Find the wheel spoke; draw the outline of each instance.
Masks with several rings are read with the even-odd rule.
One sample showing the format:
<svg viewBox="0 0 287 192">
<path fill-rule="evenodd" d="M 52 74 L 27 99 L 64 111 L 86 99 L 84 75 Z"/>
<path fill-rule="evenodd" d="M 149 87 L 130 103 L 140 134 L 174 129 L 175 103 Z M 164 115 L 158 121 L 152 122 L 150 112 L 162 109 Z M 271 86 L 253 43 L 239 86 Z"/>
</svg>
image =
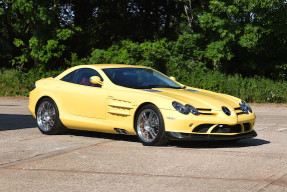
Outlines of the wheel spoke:
<svg viewBox="0 0 287 192">
<path fill-rule="evenodd" d="M 49 116 L 52 117 L 54 117 L 55 113 L 54 110 L 53 112 L 49 112 Z"/>
<path fill-rule="evenodd" d="M 154 128 L 157 128 L 159 124 L 158 125 L 158 120 L 156 120 L 158 119 L 154 120 L 151 122 L 151 126 Z"/>
<path fill-rule="evenodd" d="M 148 119 L 146 115 L 146 113 L 143 113 L 142 116 L 143 120 L 145 121 L 149 120 Z"/>
<path fill-rule="evenodd" d="M 149 113 L 148 121 L 151 122 L 152 118 L 155 113 L 152 111 Z"/>
<path fill-rule="evenodd" d="M 146 140 L 149 140 L 149 134 L 146 130 L 145 135 Z"/>
<path fill-rule="evenodd" d="M 45 129 L 48 130 L 48 125 L 46 121 L 44 121 L 43 124 Z"/>
<path fill-rule="evenodd" d="M 52 127 L 54 123 L 54 122 L 51 118 L 48 122 L 49 127 Z"/>
<path fill-rule="evenodd" d="M 156 136 L 156 134 L 153 128 L 150 130 L 150 134 L 153 140 Z"/>
<path fill-rule="evenodd" d="M 46 111 L 50 110 L 47 108 L 49 107 L 49 103 L 46 103 L 44 106 L 44 110 Z"/>
</svg>

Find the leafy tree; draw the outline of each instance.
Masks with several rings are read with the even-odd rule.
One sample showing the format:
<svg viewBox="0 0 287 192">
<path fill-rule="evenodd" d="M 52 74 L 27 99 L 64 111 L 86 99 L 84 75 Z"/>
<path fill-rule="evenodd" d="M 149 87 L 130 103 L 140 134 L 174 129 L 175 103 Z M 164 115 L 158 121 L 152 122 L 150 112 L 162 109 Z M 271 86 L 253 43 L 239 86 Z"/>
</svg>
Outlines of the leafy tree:
<svg viewBox="0 0 287 192">
<path fill-rule="evenodd" d="M 47 67 L 49 65 L 53 66 L 60 57 L 62 56 L 66 49 L 65 41 L 66 41 L 80 28 L 76 28 L 61 26 L 59 16 L 60 14 L 59 1 L 21 0 L 15 0 L 12 4 L 8 4 L 11 8 L 13 19 L 12 25 L 13 29 L 13 43 L 16 51 L 16 55 L 12 61 L 12 64 L 21 68 L 26 67 L 31 67 L 33 66 L 43 68 Z"/>
<path fill-rule="evenodd" d="M 121 1 L 99 0 L 74 0 L 70 2 L 73 4 L 72 10 L 74 11 L 74 22 L 76 26 L 79 26 L 83 29 L 76 39 L 78 50 L 74 50 L 82 57 L 88 56 L 93 48 L 108 48 L 113 44 L 128 39 L 136 42 L 153 41 L 164 38 L 171 40 L 176 40 L 179 32 L 179 26 L 183 19 L 181 16 L 181 3 L 171 0 L 143 1 L 145 0 L 125 0 Z"/>
<path fill-rule="evenodd" d="M 0 57 L 1 67 L 10 67 L 11 65 L 11 61 L 13 57 L 13 51 L 14 53 L 13 46 L 13 34 L 14 36 L 13 28 L 11 24 L 12 21 L 13 23 L 14 16 L 12 12 L 12 3 L 8 1 L 0 1 Z"/>
<path fill-rule="evenodd" d="M 125 0 L 121 1 L 101 0 L 50 0 L 46 1 L 36 0 L 1 0 L 0 5 L 0 62 L 5 68 L 12 64 L 20 68 L 29 69 L 36 66 L 42 69 L 46 69 L 66 65 L 73 65 L 83 62 L 88 62 L 90 53 L 102 56 L 112 61 L 134 63 L 133 59 L 129 60 L 131 56 L 146 65 L 157 66 L 163 71 L 170 73 L 179 69 L 189 70 L 198 65 L 202 67 L 229 74 L 239 73 L 245 76 L 251 76 L 255 74 L 276 79 L 286 80 L 287 66 L 287 27 L 286 23 L 287 17 L 287 2 L 283 0 L 172 0 L 145 1 L 141 0 Z M 108 50 L 109 55 L 102 55 L 104 50 Z"/>
<path fill-rule="evenodd" d="M 187 18 L 193 18 L 191 27 L 194 33 L 199 33 L 202 37 L 198 47 L 202 48 L 202 54 L 206 60 L 203 62 L 212 63 L 213 68 L 224 72 L 231 73 L 238 72 L 247 75 L 259 74 L 271 77 L 270 71 L 274 71 L 274 67 L 277 68 L 286 62 L 286 56 L 282 53 L 287 51 L 286 40 L 287 27 L 284 23 L 287 18 L 286 9 L 287 3 L 283 0 L 245 0 L 241 1 L 233 0 L 228 1 L 214 0 L 207 3 L 201 2 L 202 9 L 197 8 L 198 4 L 196 1 L 187 1 L 185 6 L 188 11 L 186 15 Z M 199 11 L 192 11 L 194 10 L 201 10 Z M 204 46 L 200 45 L 202 42 Z"/>
</svg>

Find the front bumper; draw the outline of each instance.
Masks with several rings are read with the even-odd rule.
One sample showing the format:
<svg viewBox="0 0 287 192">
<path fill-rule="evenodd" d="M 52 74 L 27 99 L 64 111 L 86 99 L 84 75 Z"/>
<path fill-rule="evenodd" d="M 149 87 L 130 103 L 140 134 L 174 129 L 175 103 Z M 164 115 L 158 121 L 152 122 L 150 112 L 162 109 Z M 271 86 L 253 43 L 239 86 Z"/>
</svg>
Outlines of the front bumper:
<svg viewBox="0 0 287 192">
<path fill-rule="evenodd" d="M 170 132 L 166 132 L 166 135 L 169 140 L 183 140 L 187 141 L 196 140 L 230 140 L 241 139 L 245 139 L 252 138 L 257 136 L 257 134 L 253 129 L 251 132 L 243 133 L 232 135 L 223 135 L 217 134 L 219 135 L 211 134 L 196 134 L 188 133 Z"/>
</svg>

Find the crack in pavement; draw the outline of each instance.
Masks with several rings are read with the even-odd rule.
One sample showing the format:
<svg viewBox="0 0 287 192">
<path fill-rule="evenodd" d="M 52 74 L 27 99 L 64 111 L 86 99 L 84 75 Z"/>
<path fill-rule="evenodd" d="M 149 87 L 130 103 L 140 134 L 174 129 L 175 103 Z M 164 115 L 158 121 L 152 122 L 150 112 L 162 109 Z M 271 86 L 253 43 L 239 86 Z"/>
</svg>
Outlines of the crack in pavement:
<svg viewBox="0 0 287 192">
<path fill-rule="evenodd" d="M 50 158 L 61 155 L 66 154 L 79 150 L 85 149 L 90 147 L 97 146 L 108 143 L 115 142 L 113 141 L 104 141 L 102 142 L 90 145 L 84 145 L 72 148 L 63 149 L 54 151 L 47 153 L 43 153 L 35 155 L 30 157 L 9 162 L 0 164 L 0 169 L 3 168 L 11 167 L 25 163 L 32 162 L 36 162 L 41 160 Z"/>
<path fill-rule="evenodd" d="M 279 180 L 287 174 L 287 167 L 283 169 L 282 169 L 278 172 L 276 173 L 264 180 L 266 182 L 260 183 L 258 184 L 253 187 L 252 186 L 252 191 L 261 191 L 265 188 L 266 188 L 271 185 L 275 182 Z"/>
<path fill-rule="evenodd" d="M 5 169 L 10 170 L 29 171 L 42 171 L 53 172 L 72 173 L 92 174 L 111 175 L 131 176 L 135 176 L 142 177 L 140 176 L 149 177 L 157 177 L 176 178 L 186 178 L 199 179 L 216 180 L 220 180 L 239 181 L 251 181 L 256 182 L 269 181 L 263 178 L 253 179 L 255 178 L 233 178 L 213 177 L 196 176 L 186 175 L 173 175 L 159 174 L 145 173 L 141 173 L 121 172 L 112 172 L 96 171 L 78 170 L 72 169 L 68 170 L 62 169 L 64 170 L 56 169 L 44 169 L 24 168 L 10 167 L 6 167 L 2 169 Z"/>
</svg>

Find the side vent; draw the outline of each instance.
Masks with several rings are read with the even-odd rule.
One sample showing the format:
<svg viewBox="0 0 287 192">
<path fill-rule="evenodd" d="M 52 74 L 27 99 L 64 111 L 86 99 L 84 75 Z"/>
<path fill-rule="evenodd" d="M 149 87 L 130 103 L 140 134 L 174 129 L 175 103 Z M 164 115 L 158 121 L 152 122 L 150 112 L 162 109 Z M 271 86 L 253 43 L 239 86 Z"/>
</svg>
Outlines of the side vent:
<svg viewBox="0 0 287 192">
<path fill-rule="evenodd" d="M 114 128 L 114 129 L 118 134 L 131 135 L 129 132 L 123 129 L 118 128 Z"/>
<path fill-rule="evenodd" d="M 124 117 L 130 116 L 130 110 L 133 109 L 133 108 L 130 102 L 128 101 L 121 100 L 113 98 L 109 100 L 108 101 L 108 113 L 115 116 Z"/>
</svg>

